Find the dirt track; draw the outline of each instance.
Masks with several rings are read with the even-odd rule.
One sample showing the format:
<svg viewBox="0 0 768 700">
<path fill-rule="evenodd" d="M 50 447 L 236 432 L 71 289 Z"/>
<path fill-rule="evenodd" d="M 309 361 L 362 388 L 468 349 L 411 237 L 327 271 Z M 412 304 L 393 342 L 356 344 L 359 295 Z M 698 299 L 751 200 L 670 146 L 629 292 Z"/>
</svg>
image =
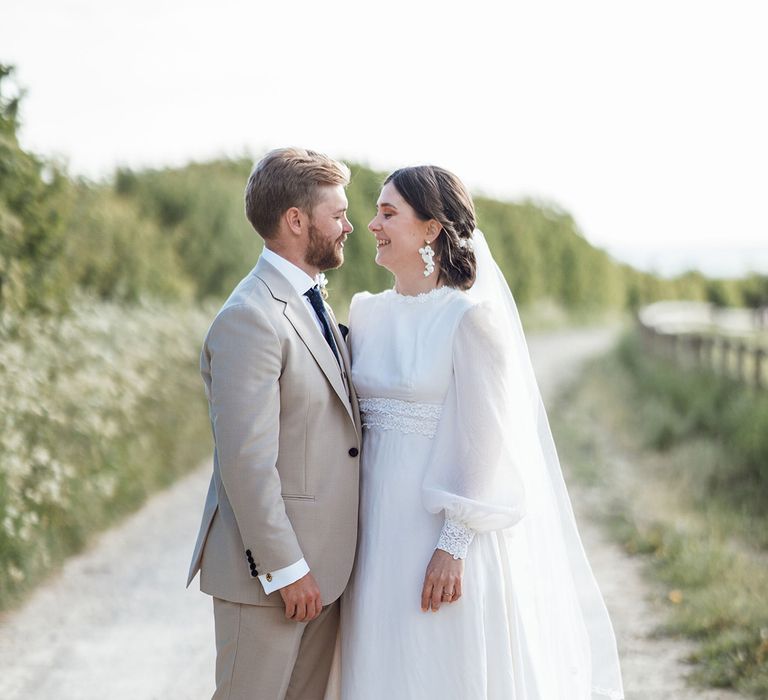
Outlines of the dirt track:
<svg viewBox="0 0 768 700">
<path fill-rule="evenodd" d="M 194 586 L 185 591 L 184 582 L 209 476 L 209 466 L 205 466 L 153 499 L 139 512 L 95 541 L 88 551 L 72 559 L 19 610 L 0 619 L 0 699 L 5 700 L 201 700 L 212 695 L 214 655 L 211 601 Z M 684 681 L 687 644 L 673 640 L 660 640 L 649 637 L 663 614 L 648 602 L 650 588 L 640 576 L 641 561 L 629 557 L 606 539 L 589 518 L 576 490 L 572 494 L 585 546 L 612 615 L 622 658 L 627 700 L 726 700 L 741 696 L 721 691 L 705 692 L 688 688 Z M 607 350 L 614 338 L 613 330 L 576 330 L 531 336 L 530 348 L 545 400 L 550 401 L 586 358 Z"/>
</svg>

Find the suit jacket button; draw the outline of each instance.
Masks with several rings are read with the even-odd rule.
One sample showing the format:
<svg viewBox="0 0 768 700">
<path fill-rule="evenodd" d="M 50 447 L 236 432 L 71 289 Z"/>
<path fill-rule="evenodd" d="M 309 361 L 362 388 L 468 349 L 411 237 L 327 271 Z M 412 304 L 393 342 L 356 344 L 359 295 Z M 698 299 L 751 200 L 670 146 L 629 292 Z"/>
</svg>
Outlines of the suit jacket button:
<svg viewBox="0 0 768 700">
<path fill-rule="evenodd" d="M 272 577 L 271 573 L 267 573 L 265 579 L 266 577 L 267 582 L 271 582 L 272 581 Z"/>
<path fill-rule="evenodd" d="M 358 448 L 354 447 L 351 447 L 348 452 L 349 456 L 354 458 L 358 456 L 359 452 Z"/>
</svg>

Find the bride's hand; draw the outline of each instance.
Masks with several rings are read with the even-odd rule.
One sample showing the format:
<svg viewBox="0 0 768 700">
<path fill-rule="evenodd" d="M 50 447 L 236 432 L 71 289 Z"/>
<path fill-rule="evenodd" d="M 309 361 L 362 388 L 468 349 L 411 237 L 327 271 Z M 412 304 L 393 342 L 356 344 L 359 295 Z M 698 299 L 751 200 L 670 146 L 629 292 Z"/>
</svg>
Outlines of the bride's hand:
<svg viewBox="0 0 768 700">
<path fill-rule="evenodd" d="M 460 598 L 462 593 L 462 579 L 464 568 L 464 562 L 460 559 L 454 559 L 452 555 L 440 549 L 436 549 L 427 567 L 424 582 L 421 598 L 421 609 L 425 612 L 429 610 L 435 611 L 439 610 L 441 603 L 447 603 L 454 602 Z"/>
</svg>

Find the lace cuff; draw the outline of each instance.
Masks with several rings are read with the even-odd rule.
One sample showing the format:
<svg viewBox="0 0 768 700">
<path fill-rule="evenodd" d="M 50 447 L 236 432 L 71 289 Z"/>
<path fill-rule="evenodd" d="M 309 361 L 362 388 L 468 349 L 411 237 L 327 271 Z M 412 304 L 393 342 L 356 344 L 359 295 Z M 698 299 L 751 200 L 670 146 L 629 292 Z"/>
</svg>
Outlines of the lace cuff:
<svg viewBox="0 0 768 700">
<path fill-rule="evenodd" d="M 453 556 L 454 559 L 465 559 L 467 555 L 469 545 L 474 537 L 475 532 L 463 523 L 446 516 L 444 524 L 436 548 L 445 551 Z"/>
</svg>

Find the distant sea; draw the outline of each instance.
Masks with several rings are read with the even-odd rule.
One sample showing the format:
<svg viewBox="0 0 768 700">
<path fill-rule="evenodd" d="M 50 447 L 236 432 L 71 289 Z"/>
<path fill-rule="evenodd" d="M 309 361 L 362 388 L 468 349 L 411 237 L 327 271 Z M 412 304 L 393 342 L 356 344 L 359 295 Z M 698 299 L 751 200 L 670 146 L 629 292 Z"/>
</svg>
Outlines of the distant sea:
<svg viewBox="0 0 768 700">
<path fill-rule="evenodd" d="M 615 258 L 643 270 L 670 277 L 691 270 L 697 270 L 710 277 L 721 278 L 737 278 L 753 273 L 768 274 L 768 241 L 765 246 L 715 246 L 709 245 L 696 248 L 689 246 L 606 246 L 607 251 Z"/>
</svg>

